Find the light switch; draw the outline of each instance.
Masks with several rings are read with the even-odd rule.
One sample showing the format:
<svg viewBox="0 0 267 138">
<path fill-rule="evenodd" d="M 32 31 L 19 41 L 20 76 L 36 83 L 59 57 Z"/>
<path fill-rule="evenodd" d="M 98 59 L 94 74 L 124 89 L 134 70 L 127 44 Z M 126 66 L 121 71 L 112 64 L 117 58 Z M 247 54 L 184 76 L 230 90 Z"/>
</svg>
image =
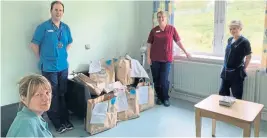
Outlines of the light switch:
<svg viewBox="0 0 267 138">
<path fill-rule="evenodd" d="M 86 50 L 89 50 L 90 48 L 90 44 L 86 44 L 85 47 Z"/>
</svg>

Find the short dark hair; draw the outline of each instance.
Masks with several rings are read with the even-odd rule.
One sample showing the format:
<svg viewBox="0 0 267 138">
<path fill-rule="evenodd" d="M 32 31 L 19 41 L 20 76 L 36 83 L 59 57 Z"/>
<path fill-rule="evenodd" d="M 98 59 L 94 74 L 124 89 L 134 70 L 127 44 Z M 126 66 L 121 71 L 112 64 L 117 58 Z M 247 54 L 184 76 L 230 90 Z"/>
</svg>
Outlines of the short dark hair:
<svg viewBox="0 0 267 138">
<path fill-rule="evenodd" d="M 51 4 L 50 12 L 51 11 L 52 11 L 54 5 L 57 4 L 61 4 L 63 7 L 63 13 L 64 11 L 64 4 L 60 1 L 53 1 Z"/>
</svg>

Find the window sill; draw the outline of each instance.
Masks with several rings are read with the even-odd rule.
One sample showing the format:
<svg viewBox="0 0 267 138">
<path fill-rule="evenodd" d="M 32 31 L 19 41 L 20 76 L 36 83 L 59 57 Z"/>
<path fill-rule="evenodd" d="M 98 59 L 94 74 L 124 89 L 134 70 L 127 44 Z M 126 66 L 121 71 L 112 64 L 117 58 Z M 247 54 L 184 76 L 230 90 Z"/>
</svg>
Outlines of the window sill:
<svg viewBox="0 0 267 138">
<path fill-rule="evenodd" d="M 223 57 L 208 55 L 197 55 L 195 54 L 190 56 L 192 57 L 189 59 L 184 55 L 175 56 L 174 59 L 174 61 L 181 60 L 187 61 L 198 62 L 205 63 L 214 64 L 223 65 L 224 59 Z M 260 60 L 251 60 L 250 64 L 249 64 L 248 68 L 255 68 L 259 69 L 261 67 L 261 63 Z"/>
</svg>

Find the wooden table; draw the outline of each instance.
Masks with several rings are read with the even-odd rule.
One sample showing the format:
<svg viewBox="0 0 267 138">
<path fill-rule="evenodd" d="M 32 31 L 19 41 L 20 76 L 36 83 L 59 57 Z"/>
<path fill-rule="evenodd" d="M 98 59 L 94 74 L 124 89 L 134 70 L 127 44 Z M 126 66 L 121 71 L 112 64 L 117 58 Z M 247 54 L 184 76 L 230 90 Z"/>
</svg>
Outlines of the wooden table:
<svg viewBox="0 0 267 138">
<path fill-rule="evenodd" d="M 264 106 L 264 105 L 247 101 L 241 100 L 236 100 L 236 101 L 231 107 L 227 107 L 219 105 L 219 101 L 222 97 L 223 96 L 215 95 L 210 95 L 209 97 L 200 102 L 195 105 L 195 117 L 196 133 L 196 137 L 201 137 L 201 117 L 213 118 L 212 119 L 212 136 L 215 136 L 216 124 L 216 120 L 223 121 L 239 127 L 244 129 L 243 130 L 243 136 L 246 137 L 250 137 L 251 131 L 251 126 L 253 122 L 254 124 L 254 135 L 255 137 L 259 137 L 260 124 L 261 118 L 261 113 Z"/>
</svg>

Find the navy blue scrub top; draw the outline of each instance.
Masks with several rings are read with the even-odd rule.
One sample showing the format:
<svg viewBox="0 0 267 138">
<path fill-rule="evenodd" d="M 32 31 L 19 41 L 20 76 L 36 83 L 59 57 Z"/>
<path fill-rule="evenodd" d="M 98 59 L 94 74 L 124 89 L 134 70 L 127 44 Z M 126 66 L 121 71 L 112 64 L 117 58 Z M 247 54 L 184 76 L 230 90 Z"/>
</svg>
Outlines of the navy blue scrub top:
<svg viewBox="0 0 267 138">
<path fill-rule="evenodd" d="M 228 45 L 227 45 L 225 53 L 224 66 L 225 67 L 229 69 L 236 69 L 244 65 L 244 60 L 245 56 L 246 56 L 252 53 L 250 43 L 245 37 L 241 36 L 233 43 L 232 44 L 233 37 L 230 37 L 228 40 Z"/>
</svg>

